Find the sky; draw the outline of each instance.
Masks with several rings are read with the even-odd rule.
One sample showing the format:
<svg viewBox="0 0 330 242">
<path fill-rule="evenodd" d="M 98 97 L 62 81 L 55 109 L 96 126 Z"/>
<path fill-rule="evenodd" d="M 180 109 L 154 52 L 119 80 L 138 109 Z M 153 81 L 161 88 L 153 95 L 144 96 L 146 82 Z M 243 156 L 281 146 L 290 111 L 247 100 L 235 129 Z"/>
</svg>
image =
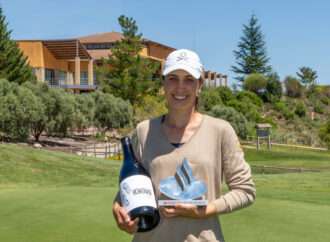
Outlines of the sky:
<svg viewBox="0 0 330 242">
<path fill-rule="evenodd" d="M 117 19 L 122 14 L 135 19 L 140 31 L 145 38 L 168 45 L 175 48 L 185 48 L 194 50 L 199 54 L 206 69 L 228 75 L 230 84 L 235 82 L 234 78 L 235 74 L 231 71 L 231 66 L 235 64 L 233 51 L 237 49 L 237 45 L 242 34 L 242 24 L 247 24 L 252 14 L 256 15 L 265 38 L 267 51 L 272 67 L 280 76 L 282 80 L 288 75 L 295 75 L 299 67 L 306 66 L 310 67 L 317 71 L 319 84 L 330 84 L 330 0 L 279 0 L 275 1 L 259 0 L 206 0 L 202 1 L 186 0 L 74 0 L 0 0 L 0 5 L 3 9 L 13 39 L 57 39 L 77 37 L 97 33 L 113 31 L 121 32 Z"/>
</svg>

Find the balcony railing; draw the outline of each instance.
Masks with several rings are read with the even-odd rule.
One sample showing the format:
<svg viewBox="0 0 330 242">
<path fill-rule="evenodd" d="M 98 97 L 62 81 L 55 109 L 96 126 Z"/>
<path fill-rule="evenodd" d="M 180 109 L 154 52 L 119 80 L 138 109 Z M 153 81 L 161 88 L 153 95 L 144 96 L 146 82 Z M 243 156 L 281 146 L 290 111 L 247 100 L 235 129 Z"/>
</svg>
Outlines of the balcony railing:
<svg viewBox="0 0 330 242">
<path fill-rule="evenodd" d="M 79 84 L 81 85 L 75 84 L 70 84 L 65 80 L 49 80 L 51 81 L 46 81 L 49 86 L 52 87 L 58 88 L 71 89 L 88 90 L 93 90 L 97 89 L 97 85 L 93 84 L 94 85 L 89 85 L 85 83 Z"/>
</svg>

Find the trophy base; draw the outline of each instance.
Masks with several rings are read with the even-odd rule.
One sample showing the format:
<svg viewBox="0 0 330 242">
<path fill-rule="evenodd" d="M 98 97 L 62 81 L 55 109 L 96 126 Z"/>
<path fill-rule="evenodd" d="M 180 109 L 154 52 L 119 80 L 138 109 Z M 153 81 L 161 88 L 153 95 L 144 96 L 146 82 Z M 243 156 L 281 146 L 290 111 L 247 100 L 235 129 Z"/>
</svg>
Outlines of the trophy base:
<svg viewBox="0 0 330 242">
<path fill-rule="evenodd" d="M 158 206 L 175 206 L 177 204 L 190 204 L 198 206 L 207 206 L 208 202 L 208 200 L 158 200 Z"/>
</svg>

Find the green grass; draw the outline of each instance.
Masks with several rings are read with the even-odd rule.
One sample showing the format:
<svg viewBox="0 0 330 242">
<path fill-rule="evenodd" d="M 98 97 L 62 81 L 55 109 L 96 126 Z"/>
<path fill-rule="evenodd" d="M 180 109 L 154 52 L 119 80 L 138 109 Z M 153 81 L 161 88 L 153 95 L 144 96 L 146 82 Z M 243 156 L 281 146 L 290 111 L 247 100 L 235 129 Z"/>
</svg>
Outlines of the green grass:
<svg viewBox="0 0 330 242">
<path fill-rule="evenodd" d="M 117 189 L 117 179 L 120 162 L 91 158 L 82 157 L 56 152 L 43 151 L 15 145 L 0 145 L 0 241 L 10 242 L 127 242 L 131 240 L 130 236 L 118 230 L 112 217 L 111 204 Z M 257 186 L 257 199 L 255 204 L 248 208 L 220 217 L 224 232 L 226 241 L 267 242 L 280 241 L 299 242 L 312 241 L 321 242 L 330 241 L 330 234 L 328 230 L 330 222 L 330 172 L 325 171 L 318 173 L 300 173 L 267 175 L 255 174 L 254 179 Z M 313 163 L 312 167 L 324 169 L 330 164 L 329 152 L 322 153 L 318 151 L 293 150 L 281 148 L 277 148 L 269 152 L 258 152 L 251 150 L 246 150 L 246 156 L 250 163 L 263 165 L 278 164 L 282 166 L 295 167 L 300 164 L 310 167 L 308 160 Z"/>
<path fill-rule="evenodd" d="M 283 147 L 273 146 L 270 152 L 264 148 L 258 151 L 256 149 L 248 148 L 244 148 L 245 153 L 245 157 L 248 162 L 253 165 L 265 165 L 274 166 L 300 168 L 311 169 L 330 170 L 330 151 L 324 151 L 312 150 L 297 148 L 289 148 Z"/>
<path fill-rule="evenodd" d="M 13 145 L 1 145 L 0 146 L 0 187 L 23 186 L 72 186 L 76 185 L 81 186 L 103 186 L 112 187 L 117 185 L 118 170 L 122 162 L 85 157 L 73 155 L 69 155 L 65 153 L 33 149 L 28 147 Z"/>
</svg>

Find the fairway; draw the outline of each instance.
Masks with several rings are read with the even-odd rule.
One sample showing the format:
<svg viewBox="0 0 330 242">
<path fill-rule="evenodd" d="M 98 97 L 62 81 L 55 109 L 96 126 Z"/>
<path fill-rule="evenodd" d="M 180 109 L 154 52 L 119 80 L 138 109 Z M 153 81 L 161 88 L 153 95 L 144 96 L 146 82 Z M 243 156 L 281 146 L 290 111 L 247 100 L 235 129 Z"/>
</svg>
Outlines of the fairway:
<svg viewBox="0 0 330 242">
<path fill-rule="evenodd" d="M 120 162 L 89 158 L 82 158 L 77 156 L 38 150 L 12 145 L 0 145 L 0 241 L 11 242 L 130 242 L 130 236 L 118 230 L 112 217 L 111 204 L 117 189 L 117 176 Z M 219 217 L 223 228 L 226 241 L 233 242 L 270 242 L 281 241 L 298 242 L 317 241 L 321 242 L 330 241 L 330 234 L 328 230 L 330 224 L 330 172 L 326 171 L 318 173 L 300 173 L 267 175 L 259 174 L 253 174 L 257 187 L 257 199 L 254 205 L 246 209 Z M 330 163 L 329 153 L 323 153 L 318 163 Z M 33 169 L 40 169 L 35 176 Z M 291 152 L 285 149 L 279 152 L 287 153 Z"/>
</svg>

